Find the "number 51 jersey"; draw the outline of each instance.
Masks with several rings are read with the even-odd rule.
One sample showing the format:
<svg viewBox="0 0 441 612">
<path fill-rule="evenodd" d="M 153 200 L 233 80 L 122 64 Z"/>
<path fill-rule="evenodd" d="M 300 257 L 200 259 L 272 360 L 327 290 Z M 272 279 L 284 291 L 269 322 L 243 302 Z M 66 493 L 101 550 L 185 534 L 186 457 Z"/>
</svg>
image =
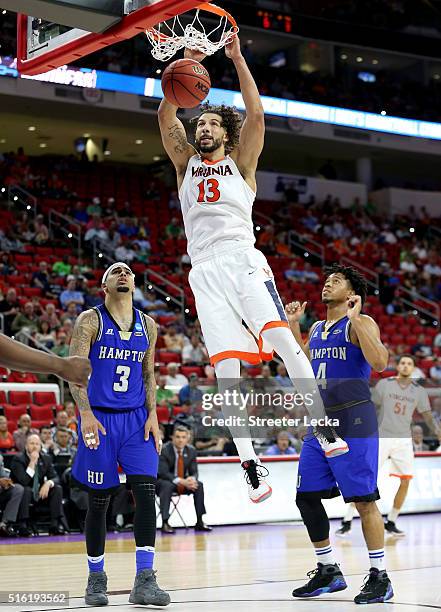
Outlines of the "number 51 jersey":
<svg viewBox="0 0 441 612">
<path fill-rule="evenodd" d="M 144 319 L 140 311 L 133 309 L 133 316 L 131 328 L 128 332 L 122 331 L 104 304 L 94 307 L 99 319 L 99 329 L 96 339 L 91 348 L 89 356 L 91 362 L 92 372 L 88 387 L 88 396 L 91 407 L 109 409 L 116 411 L 134 410 L 146 405 L 146 395 L 142 371 L 142 364 L 145 354 L 149 347 L 149 339 Z"/>
<path fill-rule="evenodd" d="M 186 235 L 188 242 L 188 253 L 193 265 L 203 258 L 208 258 L 220 250 L 226 250 L 231 246 L 243 244 L 244 248 L 253 247 L 255 240 L 252 219 L 252 210 L 255 194 L 240 173 L 234 160 L 229 156 L 217 161 L 204 160 L 200 155 L 194 155 L 189 161 L 179 193 Z"/>
</svg>

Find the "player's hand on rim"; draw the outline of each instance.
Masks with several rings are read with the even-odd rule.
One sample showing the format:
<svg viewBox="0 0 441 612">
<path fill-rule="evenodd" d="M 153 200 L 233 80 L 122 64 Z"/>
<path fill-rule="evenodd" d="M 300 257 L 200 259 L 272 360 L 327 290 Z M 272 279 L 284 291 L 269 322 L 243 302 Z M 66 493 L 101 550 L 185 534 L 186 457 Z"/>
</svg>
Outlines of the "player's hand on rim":
<svg viewBox="0 0 441 612">
<path fill-rule="evenodd" d="M 159 455 L 161 452 L 163 443 L 161 438 L 156 409 L 154 409 L 149 411 L 149 415 L 147 420 L 145 424 L 145 440 L 147 441 L 149 440 L 150 432 L 152 433 L 154 440 L 156 449 Z"/>
<path fill-rule="evenodd" d="M 290 323 L 294 323 L 298 322 L 303 315 L 305 311 L 307 304 L 306 300 L 301 305 L 299 301 L 295 301 L 286 305 L 285 310 L 287 316 Z"/>
<path fill-rule="evenodd" d="M 242 56 L 239 37 L 236 33 L 232 38 L 230 42 L 225 45 L 225 55 L 232 60 L 240 59 Z"/>
<path fill-rule="evenodd" d="M 201 62 L 205 59 L 206 56 L 207 55 L 200 51 L 187 48 L 185 48 L 184 53 L 184 58 L 187 59 L 192 59 L 196 61 Z"/>
<path fill-rule="evenodd" d="M 86 447 L 92 450 L 96 450 L 100 444 L 99 435 L 99 431 L 104 435 L 106 435 L 106 431 L 103 425 L 97 420 L 92 411 L 86 410 L 81 412 L 81 431 L 83 438 L 84 443 Z"/>
</svg>

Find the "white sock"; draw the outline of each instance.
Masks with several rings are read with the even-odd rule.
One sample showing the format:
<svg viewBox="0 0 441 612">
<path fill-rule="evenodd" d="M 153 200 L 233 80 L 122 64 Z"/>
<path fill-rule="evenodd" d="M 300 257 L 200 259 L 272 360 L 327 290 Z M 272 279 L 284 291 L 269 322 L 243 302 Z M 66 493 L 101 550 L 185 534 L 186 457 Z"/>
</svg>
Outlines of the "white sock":
<svg viewBox="0 0 441 612">
<path fill-rule="evenodd" d="M 369 550 L 369 559 L 371 568 L 376 568 L 381 571 L 385 570 L 385 566 L 384 549 L 379 549 L 377 550 Z"/>
<path fill-rule="evenodd" d="M 353 519 L 355 511 L 355 507 L 353 503 L 348 503 L 347 505 L 346 503 L 346 508 L 345 513 L 343 519 L 344 522 L 349 522 Z"/>
<path fill-rule="evenodd" d="M 394 507 L 392 507 L 392 508 L 387 516 L 387 520 L 395 523 L 398 517 L 400 510 L 399 510 Z"/>
<path fill-rule="evenodd" d="M 238 385 L 240 380 L 240 359 L 230 358 L 218 362 L 215 366 L 215 370 L 218 383 L 219 393 L 223 393 L 227 389 L 231 389 Z M 248 460 L 258 460 L 253 447 L 250 430 L 248 425 L 228 427 L 232 436 L 238 452 L 241 463 Z M 240 405 L 233 405 L 231 402 L 222 406 L 222 412 L 225 418 L 232 417 L 247 417 L 246 412 L 240 409 Z"/>
<path fill-rule="evenodd" d="M 320 548 L 314 548 L 317 559 L 317 562 L 324 564 L 322 565 L 334 564 L 336 563 L 331 545 Z"/>
<path fill-rule="evenodd" d="M 308 359 L 288 328 L 282 327 L 266 329 L 262 335 L 271 345 L 283 361 L 294 387 L 304 396 L 313 398 L 313 402 L 311 406 L 305 405 L 311 418 L 322 419 L 325 417 L 325 410 L 310 361 Z"/>
</svg>

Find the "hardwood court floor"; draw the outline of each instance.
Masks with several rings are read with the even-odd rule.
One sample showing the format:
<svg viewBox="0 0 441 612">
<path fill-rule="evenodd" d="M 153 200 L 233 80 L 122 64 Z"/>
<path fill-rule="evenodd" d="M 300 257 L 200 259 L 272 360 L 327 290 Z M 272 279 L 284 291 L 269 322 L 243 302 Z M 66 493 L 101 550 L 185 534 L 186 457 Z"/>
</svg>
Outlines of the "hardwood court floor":
<svg viewBox="0 0 441 612">
<path fill-rule="evenodd" d="M 325 610 L 331 612 L 361 609 L 351 601 L 357 593 L 366 573 L 367 557 L 363 544 L 359 520 L 355 520 L 350 536 L 344 539 L 332 538 L 337 558 L 350 586 L 346 591 L 310 600 L 294 600 L 291 596 L 292 587 L 304 584 L 306 572 L 315 567 L 315 561 L 304 528 L 298 524 L 249 525 L 217 528 L 207 535 L 195 535 L 193 531 L 182 531 L 170 536 L 158 535 L 156 563 L 159 584 L 170 592 L 172 603 L 169 608 L 182 612 L 196 611 L 269 612 Z M 441 609 L 441 514 L 401 516 L 398 525 L 407 532 L 406 538 L 386 538 L 387 565 L 395 591 L 394 603 L 370 605 L 369 611 L 409 612 Z M 35 538 L 23 544 L 23 540 L 4 541 L 0 548 L 0 591 L 11 590 L 66 590 L 70 591 L 69 609 L 85 608 L 83 593 L 87 575 L 84 541 L 80 535 L 63 538 Z M 127 604 L 135 570 L 134 545 L 130 533 L 109 536 L 106 551 L 106 571 L 109 578 L 110 606 L 122 612 L 134 607 Z M 15 611 L 56 609 L 42 606 L 3 606 L 2 610 Z M 332 521 L 332 533 L 339 523 Z"/>
</svg>

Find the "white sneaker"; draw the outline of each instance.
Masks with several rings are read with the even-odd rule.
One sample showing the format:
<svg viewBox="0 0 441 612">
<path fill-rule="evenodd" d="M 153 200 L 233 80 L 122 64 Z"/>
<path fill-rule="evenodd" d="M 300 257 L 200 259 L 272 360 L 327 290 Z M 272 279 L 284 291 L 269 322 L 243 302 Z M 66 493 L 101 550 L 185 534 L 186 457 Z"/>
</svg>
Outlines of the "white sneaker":
<svg viewBox="0 0 441 612">
<path fill-rule="evenodd" d="M 347 443 L 342 439 L 337 436 L 334 430 L 331 430 L 331 436 L 333 433 L 333 437 L 328 437 L 324 435 L 323 431 L 319 430 L 314 430 L 314 434 L 318 441 L 327 458 L 332 458 L 349 452 L 349 448 Z"/>
<path fill-rule="evenodd" d="M 269 498 L 272 494 L 272 489 L 265 479 L 269 472 L 268 472 L 267 468 L 253 460 L 248 460 L 241 463 L 242 467 L 245 471 L 245 479 L 248 485 L 248 491 L 250 500 L 254 503 L 260 503 Z"/>
</svg>

